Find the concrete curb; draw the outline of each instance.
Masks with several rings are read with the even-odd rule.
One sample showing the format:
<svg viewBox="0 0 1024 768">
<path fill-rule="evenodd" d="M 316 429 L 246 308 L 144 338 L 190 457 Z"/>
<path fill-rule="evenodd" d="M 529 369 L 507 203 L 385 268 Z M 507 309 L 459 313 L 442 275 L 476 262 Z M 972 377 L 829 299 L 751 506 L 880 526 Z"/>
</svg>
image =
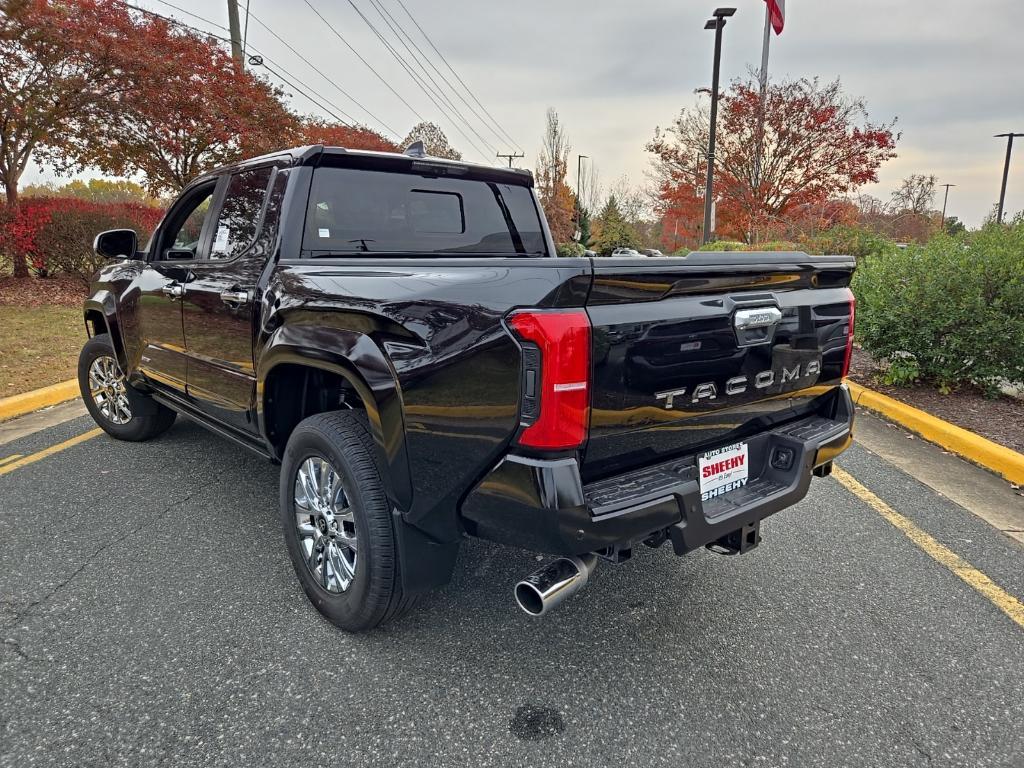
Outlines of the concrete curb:
<svg viewBox="0 0 1024 768">
<path fill-rule="evenodd" d="M 8 420 L 50 406 L 56 405 L 80 397 L 80 392 L 77 380 L 70 380 L 7 398 L 0 399 L 0 421 Z"/>
<path fill-rule="evenodd" d="M 868 408 L 901 425 L 924 438 L 993 472 L 1016 484 L 1024 484 L 1024 455 L 986 439 L 972 432 L 947 422 L 906 404 L 852 382 L 848 381 L 848 385 L 856 404 Z"/>
</svg>

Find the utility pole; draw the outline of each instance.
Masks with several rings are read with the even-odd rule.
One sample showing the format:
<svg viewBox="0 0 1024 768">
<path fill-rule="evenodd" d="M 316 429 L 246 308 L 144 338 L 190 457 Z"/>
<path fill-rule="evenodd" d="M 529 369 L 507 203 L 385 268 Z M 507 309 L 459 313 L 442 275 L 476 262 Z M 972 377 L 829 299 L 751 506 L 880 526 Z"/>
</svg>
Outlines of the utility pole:
<svg viewBox="0 0 1024 768">
<path fill-rule="evenodd" d="M 944 201 L 942 211 L 941 224 L 940 229 L 944 229 L 945 227 L 946 212 L 949 192 L 949 188 L 953 186 L 958 186 L 955 184 L 948 183 L 942 185 L 945 189 L 944 197 Z"/>
<path fill-rule="evenodd" d="M 497 153 L 495 157 L 502 158 L 508 158 L 508 167 L 512 169 L 512 163 L 514 159 L 523 158 L 525 155 L 522 153 L 513 153 L 509 154 Z"/>
<path fill-rule="evenodd" d="M 1011 132 L 1002 134 L 995 135 L 996 138 L 1007 137 L 1007 146 L 1000 194 L 998 206 L 997 223 L 1002 224 L 1006 189 L 1008 180 L 1008 175 L 1014 137 L 1024 137 L 1024 133 L 1015 133 Z"/>
<path fill-rule="evenodd" d="M 232 54 L 236 69 L 240 71 L 244 68 L 244 63 L 239 15 L 238 0 L 227 0 Z"/>
<path fill-rule="evenodd" d="M 705 29 L 714 29 L 715 33 L 710 119 L 709 143 L 707 157 L 708 166 L 706 182 L 704 217 L 702 240 L 703 245 L 709 241 L 713 225 L 712 221 L 713 207 L 713 181 L 715 157 L 716 131 L 722 36 L 723 29 L 726 23 L 725 19 L 735 14 L 736 8 L 717 8 L 713 14 L 714 18 L 706 22 Z"/>
<path fill-rule="evenodd" d="M 581 171 L 582 159 L 589 159 L 589 156 L 582 155 L 578 155 L 577 179 L 575 220 L 576 224 L 577 242 L 582 237 L 581 216 Z"/>
</svg>

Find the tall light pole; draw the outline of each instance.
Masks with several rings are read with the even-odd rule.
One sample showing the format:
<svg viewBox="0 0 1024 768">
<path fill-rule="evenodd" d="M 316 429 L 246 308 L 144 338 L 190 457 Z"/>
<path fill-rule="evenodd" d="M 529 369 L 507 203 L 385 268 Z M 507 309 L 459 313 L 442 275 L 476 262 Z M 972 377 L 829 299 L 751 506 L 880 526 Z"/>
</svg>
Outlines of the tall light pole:
<svg viewBox="0 0 1024 768">
<path fill-rule="evenodd" d="M 576 238 L 579 243 L 582 237 L 581 216 L 581 171 L 582 159 L 589 159 L 589 157 L 584 155 L 578 155 L 577 180 L 575 220 L 576 218 Z"/>
<path fill-rule="evenodd" d="M 718 102 L 722 32 L 726 22 L 725 19 L 735 14 L 736 8 L 717 8 L 713 14 L 714 18 L 707 21 L 704 29 L 715 29 L 715 37 L 711 94 L 710 126 L 707 158 L 708 166 L 706 182 L 704 218 L 702 237 L 702 244 L 706 244 L 710 238 L 712 223 L 712 208 L 713 182 L 715 155 L 717 110 Z"/>
<path fill-rule="evenodd" d="M 771 29 L 771 12 L 769 4 L 765 3 L 765 21 L 763 34 L 762 55 L 759 77 L 760 93 L 758 118 L 757 141 L 755 148 L 755 154 L 753 174 L 753 188 L 756 196 L 760 182 L 764 132 L 765 111 L 768 76 L 768 65 Z"/>
<path fill-rule="evenodd" d="M 945 187 L 944 199 L 942 211 L 941 224 L 940 229 L 945 229 L 946 212 L 949 192 L 949 188 L 957 185 L 955 184 L 948 183 L 940 186 Z"/>
<path fill-rule="evenodd" d="M 1024 137 L 1024 133 L 1016 133 L 1011 132 L 995 135 L 996 138 L 1007 137 L 1007 146 L 1000 194 L 998 206 L 997 222 L 1002 224 L 1006 189 L 1007 187 L 1008 175 L 1014 137 Z"/>
</svg>

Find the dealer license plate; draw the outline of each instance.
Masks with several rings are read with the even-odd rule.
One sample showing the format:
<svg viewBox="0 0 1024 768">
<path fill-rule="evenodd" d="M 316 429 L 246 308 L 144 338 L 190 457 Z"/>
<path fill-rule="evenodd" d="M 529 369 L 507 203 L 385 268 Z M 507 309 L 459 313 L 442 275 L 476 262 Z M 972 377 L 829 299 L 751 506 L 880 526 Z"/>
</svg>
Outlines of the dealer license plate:
<svg viewBox="0 0 1024 768">
<path fill-rule="evenodd" d="M 699 480 L 702 501 L 706 501 L 746 485 L 748 478 L 748 445 L 744 442 L 716 449 L 700 456 L 698 460 Z"/>
</svg>

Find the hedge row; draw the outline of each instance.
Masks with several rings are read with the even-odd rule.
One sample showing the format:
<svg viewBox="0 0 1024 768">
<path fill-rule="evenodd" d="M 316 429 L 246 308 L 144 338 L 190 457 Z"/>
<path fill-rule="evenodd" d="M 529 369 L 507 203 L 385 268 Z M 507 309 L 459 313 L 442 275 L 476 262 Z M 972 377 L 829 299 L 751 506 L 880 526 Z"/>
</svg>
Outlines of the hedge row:
<svg viewBox="0 0 1024 768">
<path fill-rule="evenodd" d="M 924 245 L 867 257 L 861 262 L 854 279 L 854 291 L 858 299 L 856 334 L 867 351 L 889 363 L 888 382 L 901 385 L 923 380 L 945 390 L 969 383 L 994 393 L 1002 381 L 1024 382 L 1024 218 L 1019 218 L 1009 226 L 989 225 L 980 230 L 955 236 L 938 235 Z"/>
<path fill-rule="evenodd" d="M 92 243 L 96 234 L 104 230 L 123 227 L 136 230 L 144 244 L 149 233 L 154 230 L 163 213 L 161 209 L 134 203 L 110 204 L 96 203 L 76 198 L 26 198 L 13 208 L 0 205 L 0 252 L 8 263 L 17 254 L 24 255 L 32 272 L 43 277 L 58 273 L 69 274 L 87 280 L 104 261 L 92 252 Z"/>
<path fill-rule="evenodd" d="M 863 227 L 839 225 L 815 234 L 802 235 L 796 241 L 774 241 L 748 244 L 737 241 L 715 241 L 700 247 L 701 251 L 798 251 L 815 254 L 851 255 L 861 259 L 870 255 L 889 253 L 897 250 L 895 244 L 890 240 Z M 685 248 L 680 255 L 685 255 Z"/>
</svg>

